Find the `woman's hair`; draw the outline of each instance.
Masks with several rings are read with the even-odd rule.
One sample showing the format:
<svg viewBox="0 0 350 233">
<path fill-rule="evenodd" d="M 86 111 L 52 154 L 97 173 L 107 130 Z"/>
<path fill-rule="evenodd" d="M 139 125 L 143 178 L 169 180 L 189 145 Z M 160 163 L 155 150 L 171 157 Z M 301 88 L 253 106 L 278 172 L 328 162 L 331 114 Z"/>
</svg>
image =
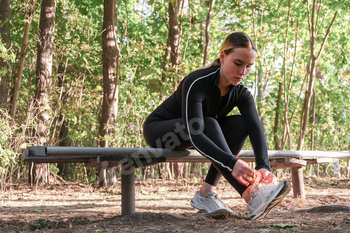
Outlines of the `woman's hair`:
<svg viewBox="0 0 350 233">
<path fill-rule="evenodd" d="M 253 41 L 246 33 L 242 32 L 234 32 L 227 36 L 224 42 L 220 51 L 220 54 L 223 50 L 227 56 L 229 54 L 236 48 L 252 48 L 253 50 L 257 52 L 257 49 L 255 44 Z M 218 58 L 212 62 L 209 66 L 210 67 L 219 66 L 220 64 L 220 58 Z"/>
</svg>

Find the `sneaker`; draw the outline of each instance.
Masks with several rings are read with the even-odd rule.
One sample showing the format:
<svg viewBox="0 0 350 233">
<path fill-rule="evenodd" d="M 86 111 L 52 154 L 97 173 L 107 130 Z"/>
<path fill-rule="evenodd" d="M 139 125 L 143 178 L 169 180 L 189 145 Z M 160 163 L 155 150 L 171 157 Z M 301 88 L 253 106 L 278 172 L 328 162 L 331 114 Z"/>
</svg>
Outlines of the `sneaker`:
<svg viewBox="0 0 350 233">
<path fill-rule="evenodd" d="M 195 194 L 190 203 L 192 207 L 196 208 L 196 209 L 210 213 L 220 209 L 225 209 L 230 212 L 233 213 L 233 211 L 226 206 L 222 201 L 216 191 L 212 191 L 207 194 L 207 197 L 202 197 L 200 194 L 199 189 Z"/>
<path fill-rule="evenodd" d="M 291 188 L 289 181 L 285 180 L 276 185 L 267 185 L 263 186 L 253 185 L 250 192 L 251 199 L 247 206 L 250 214 L 250 219 L 253 220 L 266 216 L 272 208 L 281 202 L 289 192 Z"/>
</svg>

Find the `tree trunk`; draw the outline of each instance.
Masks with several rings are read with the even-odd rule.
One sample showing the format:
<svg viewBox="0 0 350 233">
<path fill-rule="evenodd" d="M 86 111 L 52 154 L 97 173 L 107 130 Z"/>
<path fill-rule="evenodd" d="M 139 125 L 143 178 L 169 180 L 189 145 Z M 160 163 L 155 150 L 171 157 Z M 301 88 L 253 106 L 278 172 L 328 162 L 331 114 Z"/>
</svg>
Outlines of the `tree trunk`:
<svg viewBox="0 0 350 233">
<path fill-rule="evenodd" d="M 316 85 L 314 85 L 313 94 L 312 100 L 313 99 L 312 109 L 311 124 L 312 124 L 311 131 L 311 140 L 310 138 L 311 143 L 310 150 L 313 151 L 314 149 L 314 137 L 315 127 L 314 129 L 315 123 L 315 119 L 316 103 Z M 309 175 L 312 175 L 312 165 L 310 165 L 309 168 Z"/>
<path fill-rule="evenodd" d="M 314 150 L 314 134 L 315 128 L 314 130 L 315 123 L 315 119 L 316 103 L 316 85 L 314 85 L 313 93 L 313 97 L 312 114 L 311 122 L 312 126 L 311 131 L 311 148 L 309 149 Z"/>
<path fill-rule="evenodd" d="M 208 54 L 210 41 L 209 30 L 210 26 L 210 22 L 211 14 L 214 4 L 215 4 L 215 0 L 210 0 L 210 6 L 206 19 L 205 34 L 206 42 L 205 40 L 205 45 L 203 61 L 203 66 L 205 66 L 207 61 Z"/>
<path fill-rule="evenodd" d="M 169 32 L 168 36 L 170 39 L 171 54 L 170 55 L 172 66 L 176 70 L 178 63 L 179 65 L 181 61 L 180 44 L 180 33 L 178 21 L 179 1 L 180 0 L 173 0 L 175 1 L 169 1 Z"/>
<path fill-rule="evenodd" d="M 69 131 L 68 124 L 69 126 L 68 121 L 62 113 L 61 109 L 61 105 L 58 101 L 55 105 L 57 106 L 56 111 L 60 113 L 59 117 L 56 122 L 55 131 L 55 132 L 59 132 L 57 139 L 58 143 L 58 146 L 72 146 L 72 140 L 68 137 Z M 58 76 L 58 86 L 61 90 L 61 102 L 63 106 L 66 105 L 68 97 L 67 92 L 65 88 L 64 81 L 66 67 L 66 63 L 65 63 L 61 61 L 59 64 L 57 74 L 58 72 L 57 78 Z M 59 170 L 58 175 L 63 177 L 65 180 L 69 180 L 70 176 L 69 167 L 69 163 L 59 163 L 58 162 L 57 167 Z"/>
<path fill-rule="evenodd" d="M 171 179 L 172 181 L 173 177 L 170 167 L 170 163 L 168 162 L 164 163 L 162 163 L 163 165 L 163 171 L 162 176 L 161 176 L 163 180 L 167 179 L 167 177 L 170 181 Z"/>
<path fill-rule="evenodd" d="M 20 58 L 19 65 L 17 71 L 13 96 L 11 108 L 10 112 L 10 116 L 15 119 L 15 116 L 18 100 L 20 90 L 22 73 L 23 73 L 24 63 L 27 51 L 27 44 L 29 31 L 32 18 L 32 17 L 34 13 L 34 9 L 36 2 L 35 0 L 34 1 L 31 6 L 28 13 L 28 18 L 26 19 L 26 23 L 25 27 L 24 32 L 20 54 Z"/>
<path fill-rule="evenodd" d="M 99 186 L 101 187 L 114 186 L 117 184 L 116 169 L 113 167 L 108 167 L 108 163 L 107 161 L 103 161 L 99 173 Z"/>
<path fill-rule="evenodd" d="M 186 58 L 186 53 L 188 45 L 189 42 L 191 37 L 189 36 L 191 35 L 187 35 L 186 43 L 185 43 L 183 51 L 183 55 L 182 60 L 185 60 Z M 188 31 L 191 31 L 193 27 L 193 17 L 190 15 L 192 15 L 191 10 L 191 8 L 189 8 L 187 14 L 190 18 L 189 23 Z M 189 2 L 188 3 L 189 5 Z"/>
<path fill-rule="evenodd" d="M 117 61 L 118 57 L 117 52 L 117 44 L 116 33 L 114 23 L 115 18 L 114 15 L 117 7 L 114 0 L 104 0 L 104 17 L 102 39 L 102 45 L 103 53 L 102 57 L 103 61 L 103 93 L 102 112 L 100 118 L 99 136 L 101 137 L 99 143 L 99 147 L 107 147 L 107 142 L 103 138 L 108 132 L 109 127 L 108 126 L 109 122 L 115 122 L 117 118 L 117 104 L 116 106 L 118 95 L 117 97 L 118 79 L 118 66 Z"/>
<path fill-rule="evenodd" d="M 280 104 L 282 96 L 282 92 L 283 84 L 281 81 L 279 84 L 279 86 L 277 99 L 277 103 L 275 115 L 274 133 L 274 138 L 275 150 L 279 150 L 282 149 L 283 151 L 283 148 L 279 148 L 279 143 L 278 132 L 279 122 L 280 108 Z"/>
<path fill-rule="evenodd" d="M 200 44 L 198 44 L 199 48 L 201 54 L 204 54 L 205 50 L 206 39 L 205 35 L 205 31 L 206 21 L 202 20 L 203 21 L 197 21 L 195 22 L 196 26 L 198 29 L 199 30 Z M 205 14 L 204 7 L 201 9 L 196 9 L 196 11 L 195 11 L 198 18 L 202 18 L 204 19 L 206 17 Z M 205 6 L 206 0 L 200 0 L 199 3 L 201 6 Z M 197 18 L 195 19 L 196 21 L 197 19 Z"/>
<path fill-rule="evenodd" d="M 176 73 L 178 67 L 177 67 L 181 62 L 180 41 L 180 27 L 178 21 L 178 17 L 180 1 L 179 0 L 175 0 L 173 1 L 169 1 L 169 26 L 168 43 L 169 41 L 171 51 L 170 56 L 171 62 L 175 72 Z M 174 170 L 178 172 L 175 174 L 173 174 L 176 178 L 180 176 L 179 171 L 180 173 L 182 166 L 183 168 L 183 163 L 174 163 Z M 173 88 L 176 88 L 177 81 L 176 80 L 172 80 L 172 84 Z M 176 75 L 172 75 L 173 77 Z"/>
<path fill-rule="evenodd" d="M 316 60 L 312 59 L 311 64 L 310 72 L 309 83 L 308 87 L 305 93 L 304 105 L 303 107 L 304 111 L 303 111 L 300 135 L 298 145 L 297 150 L 301 150 L 303 146 L 304 140 L 305 137 L 308 124 L 309 117 L 309 113 L 311 96 L 314 84 L 314 75 L 316 63 Z"/>
<path fill-rule="evenodd" d="M 68 124 L 68 120 L 64 119 L 64 117 L 65 116 L 61 115 L 60 116 L 59 122 L 61 123 L 60 131 L 58 139 L 59 141 L 58 146 L 72 146 L 72 140 L 68 137 L 69 131 Z M 58 175 L 62 176 L 65 180 L 69 180 L 70 176 L 69 165 L 71 164 L 67 163 L 58 163 L 57 166 L 59 170 Z"/>
<path fill-rule="evenodd" d="M 264 105 L 264 100 L 263 87 L 263 83 L 262 79 L 263 75 L 261 74 L 259 74 L 258 77 L 258 84 L 259 82 L 258 89 L 258 109 L 261 123 L 263 128 L 263 132 L 264 132 L 266 138 L 266 128 L 265 115 L 262 110 L 262 109 Z"/>
<path fill-rule="evenodd" d="M 10 48 L 10 26 L 9 28 L 11 18 L 12 6 L 12 1 L 10 0 L 0 0 L 0 37 L 6 49 Z M 0 108 L 4 108 L 7 109 L 8 105 L 8 91 L 9 87 L 8 83 L 9 75 L 10 64 L 9 62 L 4 60 L 0 57 L 0 70 L 4 68 L 6 69 L 6 73 L 4 75 L 0 76 Z"/>
<path fill-rule="evenodd" d="M 36 75 L 36 85 L 34 98 L 29 112 L 32 117 L 37 117 L 39 121 L 37 125 L 38 132 L 32 132 L 32 137 L 37 137 L 37 145 L 48 145 L 51 121 L 50 110 L 50 105 L 49 86 L 52 85 L 52 64 L 53 42 L 54 38 L 55 16 L 56 0 L 43 0 L 41 7 L 38 44 Z M 49 171 L 48 164 L 38 163 L 32 163 L 30 166 L 29 183 L 34 185 L 49 183 Z"/>
<path fill-rule="evenodd" d="M 174 0 L 176 1 L 169 1 L 168 7 L 169 19 L 168 37 L 163 62 L 163 72 L 162 79 L 163 85 L 166 85 L 168 80 L 167 79 L 167 74 L 169 66 L 169 58 L 170 56 L 172 66 L 176 72 L 178 64 L 182 63 L 181 62 L 180 42 L 181 34 L 181 24 L 180 26 L 178 22 L 179 4 L 179 0 Z M 172 80 L 172 84 L 175 88 L 176 84 L 176 80 Z"/>
<path fill-rule="evenodd" d="M 111 132 L 111 128 L 108 123 L 115 123 L 117 119 L 118 103 L 118 66 L 119 60 L 116 30 L 116 27 L 114 23 L 116 20 L 115 14 L 118 15 L 118 3 L 113 0 L 104 0 L 104 12 L 102 40 L 102 49 L 103 53 L 102 57 L 103 63 L 103 98 L 101 115 L 99 120 L 100 124 L 99 131 L 99 147 L 106 147 L 107 143 L 103 136 Z M 116 173 L 114 169 L 106 167 L 100 170 L 100 182 L 101 180 L 105 181 L 99 184 L 103 186 L 116 185 Z M 105 177 L 110 174 L 113 177 Z M 113 169 L 110 172 L 109 169 Z"/>
</svg>

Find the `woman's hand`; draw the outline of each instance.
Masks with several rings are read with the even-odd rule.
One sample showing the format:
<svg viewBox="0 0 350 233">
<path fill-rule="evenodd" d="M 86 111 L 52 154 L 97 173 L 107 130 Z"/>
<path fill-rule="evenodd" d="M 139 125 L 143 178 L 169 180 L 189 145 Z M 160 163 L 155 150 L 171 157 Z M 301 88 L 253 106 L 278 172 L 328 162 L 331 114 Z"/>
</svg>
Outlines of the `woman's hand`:
<svg viewBox="0 0 350 233">
<path fill-rule="evenodd" d="M 232 176 L 240 183 L 245 186 L 247 186 L 250 184 L 254 184 L 260 181 L 261 179 L 261 173 L 250 167 L 247 163 L 242 160 L 238 159 L 234 167 L 232 172 Z"/>
<path fill-rule="evenodd" d="M 277 184 L 277 180 L 276 176 L 267 170 L 263 168 L 259 169 L 258 172 L 259 172 L 261 177 L 259 183 L 265 183 L 269 185 L 270 184 Z"/>
</svg>

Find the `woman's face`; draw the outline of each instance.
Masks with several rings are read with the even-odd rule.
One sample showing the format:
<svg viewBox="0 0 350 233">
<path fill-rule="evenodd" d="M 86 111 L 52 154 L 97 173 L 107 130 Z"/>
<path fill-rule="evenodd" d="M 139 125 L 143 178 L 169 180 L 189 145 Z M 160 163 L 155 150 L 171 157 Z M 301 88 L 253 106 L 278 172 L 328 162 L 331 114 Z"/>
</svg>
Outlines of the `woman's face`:
<svg viewBox="0 0 350 233">
<path fill-rule="evenodd" d="M 235 48 L 232 52 L 226 55 L 224 51 L 221 52 L 220 57 L 221 66 L 220 75 L 220 86 L 226 87 L 230 84 L 235 86 L 239 84 L 249 73 L 255 61 L 256 56 L 256 52 L 251 48 Z"/>
</svg>

